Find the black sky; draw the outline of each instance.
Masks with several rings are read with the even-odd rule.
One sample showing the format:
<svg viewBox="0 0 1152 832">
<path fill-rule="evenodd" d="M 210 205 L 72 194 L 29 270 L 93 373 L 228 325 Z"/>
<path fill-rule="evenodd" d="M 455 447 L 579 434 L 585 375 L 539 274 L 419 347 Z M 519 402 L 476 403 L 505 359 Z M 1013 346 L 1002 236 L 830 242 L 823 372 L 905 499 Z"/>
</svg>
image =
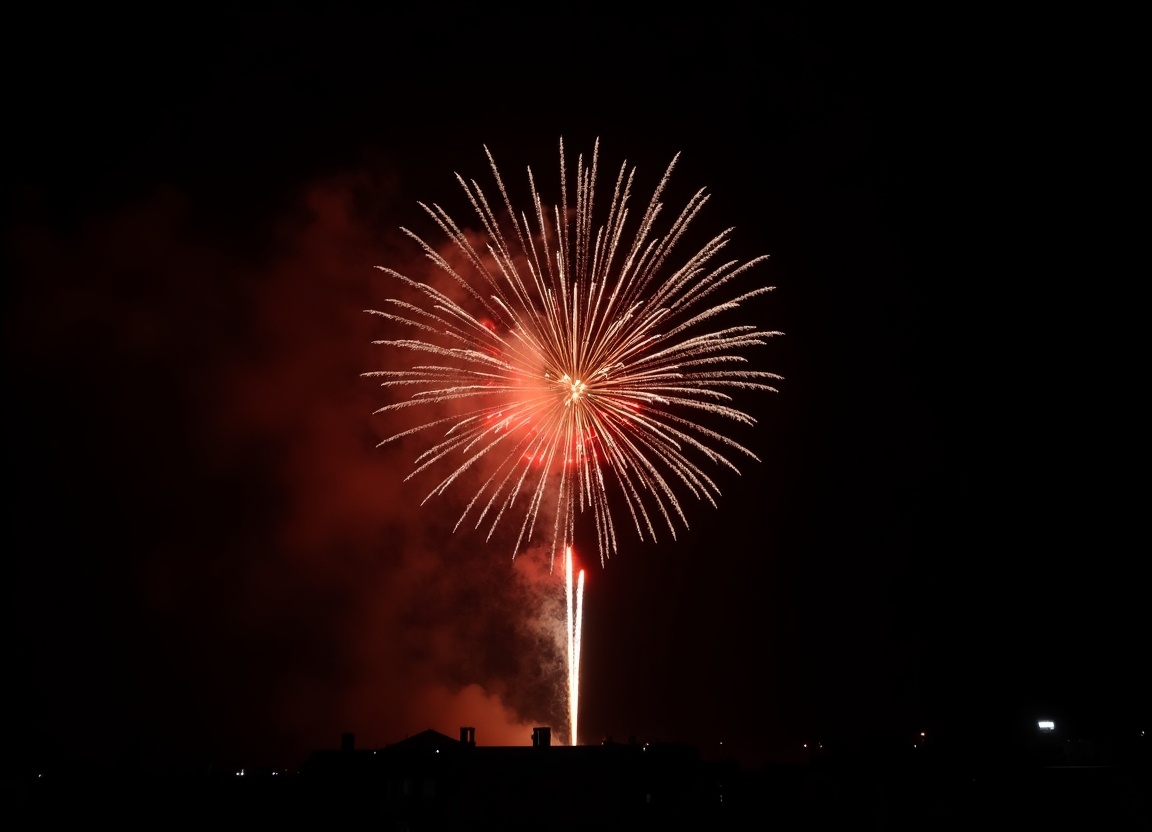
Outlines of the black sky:
<svg viewBox="0 0 1152 832">
<path fill-rule="evenodd" d="M 440 202 L 462 221 L 468 213 L 452 172 L 486 181 L 485 143 L 516 188 L 527 164 L 550 186 L 560 135 L 575 153 L 600 136 L 604 163 L 634 162 L 649 188 L 679 151 L 672 202 L 704 185 L 712 195 L 700 233 L 734 225 L 737 256 L 773 255 L 761 278 L 779 288 L 760 308 L 763 326 L 787 333 L 757 359 L 786 378 L 778 394 L 748 403 L 761 424 L 749 440 L 764 461 L 725 481 L 721 508 L 692 507 L 693 530 L 676 543 L 631 546 L 589 578 L 582 733 L 732 746 L 749 759 L 788 757 L 804 739 L 859 737 L 878 730 L 1003 731 L 1042 712 L 1104 731 L 1147 717 L 1148 685 L 1136 662 L 1148 634 L 1141 594 L 1140 459 L 1131 359 L 1129 221 L 1111 199 L 1125 173 L 1114 104 L 1128 53 L 1059 21 L 843 18 L 748 12 L 705 19 L 563 15 L 494 20 L 476 12 L 375 14 L 338 10 L 306 13 L 28 19 L 8 33 L 4 253 L 9 673 L 18 693 L 16 752 L 115 761 L 128 755 L 291 766 L 345 730 L 382 744 L 427 727 L 545 721 L 556 712 L 523 620 L 533 592 L 513 579 L 506 550 L 445 533 L 439 508 L 411 510 L 400 457 L 377 450 L 379 392 L 357 374 L 373 368 L 373 324 L 360 312 L 387 295 L 374 266 L 415 262 L 396 227 L 424 228 L 417 200 Z"/>
</svg>

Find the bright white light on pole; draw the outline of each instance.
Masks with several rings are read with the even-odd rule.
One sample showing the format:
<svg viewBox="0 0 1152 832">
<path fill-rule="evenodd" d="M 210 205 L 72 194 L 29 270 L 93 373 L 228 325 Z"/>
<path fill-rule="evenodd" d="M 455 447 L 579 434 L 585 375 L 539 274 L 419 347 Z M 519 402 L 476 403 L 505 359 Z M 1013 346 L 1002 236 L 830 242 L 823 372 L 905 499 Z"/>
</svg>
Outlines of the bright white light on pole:
<svg viewBox="0 0 1152 832">
<path fill-rule="evenodd" d="M 1048 720 L 1039 720 L 1038 723 L 1038 728 L 1042 731 L 1054 731 L 1054 721 Z"/>
</svg>

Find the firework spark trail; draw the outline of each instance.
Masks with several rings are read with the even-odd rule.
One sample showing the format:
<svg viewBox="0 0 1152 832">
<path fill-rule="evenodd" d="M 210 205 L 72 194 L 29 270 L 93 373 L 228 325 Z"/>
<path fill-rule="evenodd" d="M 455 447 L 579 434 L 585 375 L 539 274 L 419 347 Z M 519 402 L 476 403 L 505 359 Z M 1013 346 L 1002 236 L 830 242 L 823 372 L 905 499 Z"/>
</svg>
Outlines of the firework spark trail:
<svg viewBox="0 0 1152 832">
<path fill-rule="evenodd" d="M 571 744 L 575 746 L 578 742 L 578 712 L 580 685 L 580 674 L 581 644 L 583 617 L 583 598 L 585 575 L 581 568 L 578 578 L 576 613 L 574 628 L 574 634 L 573 675 L 574 679 L 571 695 L 572 706 L 571 723 Z"/>
<path fill-rule="evenodd" d="M 580 680 L 580 663 L 584 577 L 584 569 L 579 571 L 577 588 L 575 594 L 575 612 L 574 608 L 573 577 L 573 557 L 572 546 L 567 546 L 565 556 L 565 577 L 567 609 L 566 626 L 567 641 L 568 677 L 569 739 L 572 746 L 578 745 L 578 715 Z"/>
<path fill-rule="evenodd" d="M 552 515 L 552 558 L 574 538 L 576 515 L 588 509 L 593 519 L 601 562 L 617 550 L 617 526 L 608 493 L 618 494 L 641 540 L 665 526 L 673 536 L 687 521 L 677 491 L 714 504 L 720 490 L 696 459 L 738 470 L 727 454 L 756 455 L 734 439 L 695 420 L 693 414 L 755 425 L 755 420 L 732 404 L 731 390 L 772 390 L 773 373 L 744 369 L 744 351 L 779 333 L 747 325 L 715 326 L 712 320 L 771 290 L 762 286 L 723 300 L 728 285 L 764 260 L 715 262 L 732 232 L 726 229 L 674 268 L 669 267 L 676 246 L 709 197 L 698 190 L 662 234 L 656 232 L 663 196 L 677 159 L 671 162 L 629 238 L 629 221 L 635 169 L 621 164 L 603 224 L 596 225 L 597 141 L 589 163 L 576 159 L 574 206 L 569 203 L 569 177 L 561 141 L 561 204 L 547 208 L 529 168 L 530 211 L 517 213 L 492 155 L 485 149 L 501 201 L 492 204 L 478 184 L 456 175 L 479 219 L 486 243 L 482 251 L 439 205 L 421 205 L 464 259 L 459 268 L 412 231 L 404 230 L 463 294 L 459 302 L 434 286 L 379 267 L 416 295 L 417 300 L 389 299 L 385 310 L 368 310 L 414 333 L 409 337 L 375 342 L 415 356 L 408 369 L 368 372 L 390 390 L 417 389 L 406 398 L 384 405 L 378 413 L 417 407 L 464 408 L 389 437 L 381 445 L 425 430 L 442 430 L 442 437 L 418 457 L 409 478 L 444 462 L 450 470 L 425 499 L 442 494 L 466 472 L 483 464 L 482 482 L 456 522 L 457 529 L 468 517 L 491 536 L 506 517 L 522 511 L 514 554 L 530 541 L 544 517 Z"/>
</svg>

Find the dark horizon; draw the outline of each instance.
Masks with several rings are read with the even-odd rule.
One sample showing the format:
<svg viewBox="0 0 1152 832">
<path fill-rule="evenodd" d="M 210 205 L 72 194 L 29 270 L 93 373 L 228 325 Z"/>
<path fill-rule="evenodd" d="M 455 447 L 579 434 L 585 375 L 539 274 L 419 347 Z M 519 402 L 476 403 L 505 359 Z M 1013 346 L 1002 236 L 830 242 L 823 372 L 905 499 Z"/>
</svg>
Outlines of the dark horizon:
<svg viewBox="0 0 1152 832">
<path fill-rule="evenodd" d="M 489 184 L 485 145 L 519 194 L 529 164 L 548 197 L 556 200 L 557 142 L 586 153 L 599 136 L 603 168 L 635 163 L 643 200 L 678 151 L 668 210 L 704 186 L 712 197 L 695 226 L 701 235 L 733 226 L 733 257 L 772 256 L 756 279 L 778 288 L 754 308 L 758 325 L 786 333 L 756 354 L 757 367 L 783 375 L 779 393 L 741 399 L 759 425 L 742 436 L 762 459 L 721 478 L 720 508 L 688 503 L 689 531 L 654 545 L 626 537 L 604 569 L 588 547 L 581 737 L 678 741 L 753 763 L 793 760 L 803 742 L 859 742 L 886 732 L 992 737 L 1043 717 L 1102 736 L 1148 726 L 1152 690 L 1139 658 L 1147 637 L 1133 464 L 1137 441 L 1126 294 L 1128 226 L 1108 188 L 1124 180 L 1107 77 L 1122 76 L 1126 51 L 1091 67 L 1010 17 L 996 24 L 860 15 L 827 19 L 762 11 L 705 19 L 569 21 L 323 11 L 160 20 L 85 13 L 61 25 L 29 15 L 6 56 L 14 146 L 4 167 L 4 356 L 10 617 L 7 656 L 16 694 L 14 757 L 65 755 L 110 766 L 141 747 L 165 758 L 291 767 L 346 732 L 380 746 L 417 731 L 475 725 L 480 743 L 561 721 L 555 686 L 561 672 L 531 617 L 551 579 L 539 558 L 510 559 L 510 543 L 451 528 L 461 495 L 419 506 L 428 483 L 403 484 L 413 455 L 374 447 L 391 429 L 374 411 L 385 397 L 363 374 L 380 362 L 370 315 L 390 289 L 374 266 L 414 267 L 420 253 L 397 228 L 429 228 L 417 202 L 440 202 L 458 222 L 475 224 L 453 172 Z"/>
</svg>

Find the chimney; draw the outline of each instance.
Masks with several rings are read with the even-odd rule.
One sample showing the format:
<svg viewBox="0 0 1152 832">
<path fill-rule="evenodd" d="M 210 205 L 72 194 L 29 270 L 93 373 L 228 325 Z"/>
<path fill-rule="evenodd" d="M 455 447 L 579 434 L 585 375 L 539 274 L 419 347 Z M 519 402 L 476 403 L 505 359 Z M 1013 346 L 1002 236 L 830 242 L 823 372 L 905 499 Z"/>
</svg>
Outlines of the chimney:
<svg viewBox="0 0 1152 832">
<path fill-rule="evenodd" d="M 532 740 L 533 747 L 548 747 L 551 743 L 551 733 L 549 727 L 537 727 L 533 729 Z"/>
<path fill-rule="evenodd" d="M 471 747 L 475 746 L 475 727 L 460 727 L 460 740 L 461 744 Z"/>
<path fill-rule="evenodd" d="M 341 752 L 352 752 L 354 749 L 355 741 L 355 737 L 354 733 L 343 733 L 341 737 Z"/>
</svg>

